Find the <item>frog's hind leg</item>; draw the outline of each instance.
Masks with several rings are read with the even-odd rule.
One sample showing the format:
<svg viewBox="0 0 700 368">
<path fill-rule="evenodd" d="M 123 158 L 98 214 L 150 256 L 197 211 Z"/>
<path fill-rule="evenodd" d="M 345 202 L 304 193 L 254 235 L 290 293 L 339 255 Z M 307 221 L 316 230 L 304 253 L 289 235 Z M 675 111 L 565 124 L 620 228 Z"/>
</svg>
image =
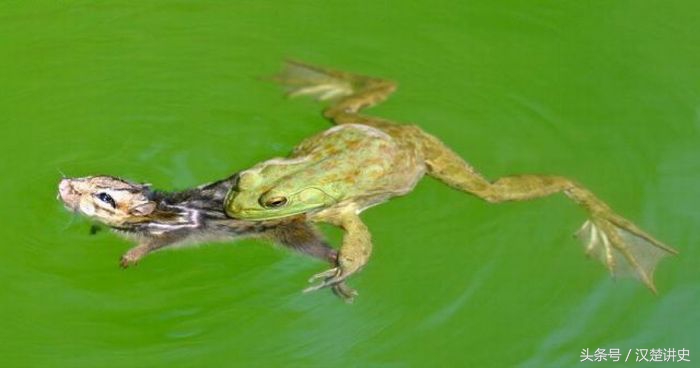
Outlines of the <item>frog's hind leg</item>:
<svg viewBox="0 0 700 368">
<path fill-rule="evenodd" d="M 361 123 L 364 118 L 356 114 L 362 110 L 375 105 L 383 101 L 396 90 L 396 86 L 394 82 L 377 78 L 328 69 L 295 61 L 287 61 L 283 70 L 277 75 L 272 78 L 285 88 L 288 96 L 292 97 L 305 95 L 313 97 L 320 101 L 330 100 L 334 103 L 323 111 L 324 116 L 336 124 L 355 123 Z"/>
<path fill-rule="evenodd" d="M 604 263 L 613 275 L 634 275 L 652 291 L 657 292 L 653 280 L 653 272 L 660 259 L 668 255 L 677 254 L 676 250 L 664 244 L 638 228 L 637 226 L 613 212 L 609 206 L 580 184 L 566 178 L 557 176 L 531 175 L 507 176 L 494 181 L 488 181 L 473 168 L 436 138 L 420 131 L 418 139 L 422 142 L 422 150 L 425 160 L 428 174 L 452 187 L 472 194 L 491 203 L 528 200 L 547 196 L 557 193 L 563 193 L 586 210 L 590 216 L 576 235 L 583 243 L 587 254 L 597 258 Z"/>
</svg>

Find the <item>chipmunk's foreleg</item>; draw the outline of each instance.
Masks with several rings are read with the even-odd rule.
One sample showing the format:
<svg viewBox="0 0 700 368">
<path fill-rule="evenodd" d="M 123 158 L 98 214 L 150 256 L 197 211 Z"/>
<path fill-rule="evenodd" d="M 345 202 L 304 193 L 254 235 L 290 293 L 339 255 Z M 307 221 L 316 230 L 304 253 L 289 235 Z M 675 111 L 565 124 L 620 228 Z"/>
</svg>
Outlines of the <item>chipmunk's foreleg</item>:
<svg viewBox="0 0 700 368">
<path fill-rule="evenodd" d="M 123 268 L 128 268 L 129 266 L 136 265 L 143 258 L 150 253 L 158 249 L 165 247 L 174 243 L 173 239 L 167 238 L 149 238 L 144 240 L 136 246 L 128 250 L 125 254 L 121 256 L 119 264 Z"/>
</svg>

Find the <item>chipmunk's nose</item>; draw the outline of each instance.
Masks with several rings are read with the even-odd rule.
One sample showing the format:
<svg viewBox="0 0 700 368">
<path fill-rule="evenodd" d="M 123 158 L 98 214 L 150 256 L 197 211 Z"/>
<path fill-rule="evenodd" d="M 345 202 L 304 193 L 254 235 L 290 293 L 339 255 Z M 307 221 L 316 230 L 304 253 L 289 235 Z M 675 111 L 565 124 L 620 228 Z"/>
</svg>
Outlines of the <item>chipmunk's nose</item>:
<svg viewBox="0 0 700 368">
<path fill-rule="evenodd" d="M 62 193 L 66 192 L 70 187 L 70 181 L 67 179 L 62 179 L 59 184 L 59 191 Z"/>
<path fill-rule="evenodd" d="M 65 201 L 69 196 L 71 192 L 72 186 L 71 188 L 71 183 L 69 179 L 62 179 L 59 183 L 58 190 L 59 188 L 59 198 Z"/>
<path fill-rule="evenodd" d="M 64 178 L 59 182 L 58 189 L 58 199 L 62 201 L 64 205 L 67 209 L 75 211 L 80 204 L 81 196 L 81 192 L 75 189 L 81 189 L 75 187 L 76 184 L 80 184 L 80 179 L 76 179 Z"/>
</svg>

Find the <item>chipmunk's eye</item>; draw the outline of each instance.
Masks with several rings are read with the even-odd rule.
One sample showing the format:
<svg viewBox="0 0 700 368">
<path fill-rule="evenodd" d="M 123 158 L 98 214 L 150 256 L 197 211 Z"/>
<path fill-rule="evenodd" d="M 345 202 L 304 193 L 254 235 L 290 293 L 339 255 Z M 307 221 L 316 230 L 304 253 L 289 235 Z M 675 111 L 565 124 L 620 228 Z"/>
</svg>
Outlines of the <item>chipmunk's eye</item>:
<svg viewBox="0 0 700 368">
<path fill-rule="evenodd" d="M 286 204 L 287 202 L 287 198 L 283 197 L 273 197 L 265 202 L 263 205 L 268 208 L 275 208 L 280 207 Z"/>
<path fill-rule="evenodd" d="M 103 192 L 96 195 L 99 200 L 112 206 L 112 208 L 116 208 L 116 204 L 114 200 L 109 194 Z"/>
</svg>

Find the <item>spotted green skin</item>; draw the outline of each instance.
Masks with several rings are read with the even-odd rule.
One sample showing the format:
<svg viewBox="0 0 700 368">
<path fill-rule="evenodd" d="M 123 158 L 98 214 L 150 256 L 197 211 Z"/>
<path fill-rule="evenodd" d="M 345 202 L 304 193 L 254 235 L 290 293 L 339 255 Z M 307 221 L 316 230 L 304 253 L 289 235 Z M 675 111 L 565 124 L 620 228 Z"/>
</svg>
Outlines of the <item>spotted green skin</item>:
<svg viewBox="0 0 700 368">
<path fill-rule="evenodd" d="M 391 197 L 404 194 L 410 191 L 425 171 L 420 159 L 413 142 L 400 141 L 378 129 L 360 124 L 343 124 L 311 137 L 302 142 L 288 159 L 274 159 L 263 162 L 241 173 L 237 189 L 230 192 L 226 200 L 226 211 L 233 217 L 250 220 L 264 220 L 317 211 L 333 206 L 355 212 L 384 201 Z M 274 198 L 286 198 L 286 205 L 277 208 L 265 207 L 265 203 Z"/>
</svg>

